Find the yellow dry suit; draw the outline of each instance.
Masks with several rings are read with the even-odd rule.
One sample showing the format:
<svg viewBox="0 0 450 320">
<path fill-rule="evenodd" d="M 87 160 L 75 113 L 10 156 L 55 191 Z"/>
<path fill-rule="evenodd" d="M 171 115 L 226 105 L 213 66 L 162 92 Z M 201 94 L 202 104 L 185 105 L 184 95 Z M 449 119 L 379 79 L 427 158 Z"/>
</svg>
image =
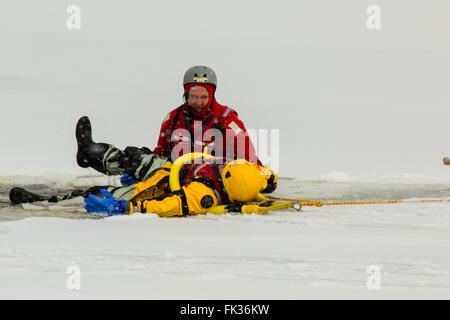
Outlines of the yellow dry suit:
<svg viewBox="0 0 450 320">
<path fill-rule="evenodd" d="M 167 163 L 162 167 L 154 170 L 146 181 L 138 183 L 135 187 L 135 191 L 129 202 L 129 213 L 139 212 L 144 213 L 155 213 L 162 217 L 181 216 L 191 214 L 206 214 L 211 208 L 221 204 L 228 204 L 233 201 L 240 202 L 255 201 L 260 198 L 259 192 L 267 187 L 267 181 L 274 178 L 274 171 L 270 168 L 248 163 L 248 161 L 239 159 L 225 165 L 220 176 L 216 176 L 216 180 L 196 176 L 194 180 L 181 187 L 179 183 L 179 172 L 184 165 L 183 161 L 192 156 L 190 154 L 172 164 Z M 217 194 L 221 190 L 230 198 L 225 199 Z"/>
</svg>

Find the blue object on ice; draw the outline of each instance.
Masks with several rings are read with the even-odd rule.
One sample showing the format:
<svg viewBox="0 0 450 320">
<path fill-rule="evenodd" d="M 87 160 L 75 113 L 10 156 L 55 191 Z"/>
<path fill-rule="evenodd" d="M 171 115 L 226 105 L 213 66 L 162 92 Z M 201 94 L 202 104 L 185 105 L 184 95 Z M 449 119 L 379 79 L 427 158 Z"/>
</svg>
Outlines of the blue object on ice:
<svg viewBox="0 0 450 320">
<path fill-rule="evenodd" d="M 124 200 L 115 200 L 111 194 L 111 193 L 104 189 L 99 190 L 106 198 L 102 198 L 98 196 L 91 194 L 84 200 L 86 204 L 84 208 L 90 213 L 106 213 L 108 216 L 122 214 L 124 213 Z"/>
<path fill-rule="evenodd" d="M 134 177 L 126 173 L 120 179 L 122 185 L 125 186 L 129 186 L 135 183 Z"/>
</svg>

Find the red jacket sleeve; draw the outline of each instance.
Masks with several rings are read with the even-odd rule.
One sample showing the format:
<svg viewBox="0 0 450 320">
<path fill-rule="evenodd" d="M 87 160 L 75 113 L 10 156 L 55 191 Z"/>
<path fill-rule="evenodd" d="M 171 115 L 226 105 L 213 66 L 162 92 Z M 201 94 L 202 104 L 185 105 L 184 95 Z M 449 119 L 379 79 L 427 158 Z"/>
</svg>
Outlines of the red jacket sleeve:
<svg viewBox="0 0 450 320">
<path fill-rule="evenodd" d="M 164 156 L 170 159 L 171 157 L 170 142 L 169 144 L 171 137 L 171 114 L 169 113 L 164 119 L 161 127 L 159 136 L 156 148 L 153 151 L 153 152 L 162 156 Z"/>
</svg>

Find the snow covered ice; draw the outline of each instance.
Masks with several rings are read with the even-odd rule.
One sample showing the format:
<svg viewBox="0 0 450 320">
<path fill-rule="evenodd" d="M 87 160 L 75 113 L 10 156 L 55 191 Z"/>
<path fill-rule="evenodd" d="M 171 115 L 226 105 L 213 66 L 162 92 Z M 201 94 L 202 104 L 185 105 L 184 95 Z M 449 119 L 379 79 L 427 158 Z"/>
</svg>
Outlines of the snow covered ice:
<svg viewBox="0 0 450 320">
<path fill-rule="evenodd" d="M 0 219 L 6 220 L 0 224 L 0 298 L 50 298 L 193 299 L 232 299 L 387 298 L 448 298 L 450 287 L 450 226 L 449 203 L 422 203 L 379 205 L 323 207 L 305 207 L 300 211 L 276 211 L 261 215 L 212 215 L 166 219 L 150 214 L 137 214 L 99 219 L 81 211 L 81 201 L 72 200 L 56 204 L 34 203 L 42 209 L 37 210 L 31 205 L 20 208 L 1 207 Z M 427 185 L 406 183 L 356 182 L 347 177 L 340 181 L 332 174 L 333 180 L 281 179 L 276 195 L 316 198 L 324 201 L 386 199 L 396 191 L 408 198 L 418 199 L 422 195 L 439 194 L 441 198 L 450 198 L 449 184 L 436 183 Z M 73 187 L 64 181 L 73 181 L 75 185 L 112 181 L 106 177 L 77 177 L 70 179 L 62 178 L 46 182 L 61 189 Z M 71 274 L 66 269 L 73 265 L 79 266 L 81 274 L 80 290 L 69 290 L 66 284 Z M 366 271 L 371 265 L 379 266 L 381 273 L 380 289 L 367 289 L 369 275 Z M 356 189 L 360 194 L 349 199 Z"/>
</svg>

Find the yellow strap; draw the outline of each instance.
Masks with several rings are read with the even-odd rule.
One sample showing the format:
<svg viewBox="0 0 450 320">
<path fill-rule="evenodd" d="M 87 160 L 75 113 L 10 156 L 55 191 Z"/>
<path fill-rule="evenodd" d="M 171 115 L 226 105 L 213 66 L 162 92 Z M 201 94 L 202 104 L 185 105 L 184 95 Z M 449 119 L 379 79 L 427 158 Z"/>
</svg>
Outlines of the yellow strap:
<svg viewBox="0 0 450 320">
<path fill-rule="evenodd" d="M 247 214 L 253 214 L 251 213 L 259 214 L 267 212 L 271 210 L 276 210 L 280 209 L 291 208 L 292 207 L 292 203 L 283 202 L 281 203 L 275 203 L 270 206 L 250 205 L 246 205 L 242 206 L 242 208 L 241 212 Z"/>
<path fill-rule="evenodd" d="M 219 206 L 215 206 L 208 209 L 208 213 L 220 215 L 221 214 L 225 214 L 227 213 L 226 206 L 224 205 L 217 205 Z"/>
<path fill-rule="evenodd" d="M 256 201 L 259 202 L 263 202 L 269 200 L 269 198 L 260 193 L 258 193 Z"/>
<path fill-rule="evenodd" d="M 179 174 L 182 167 L 189 161 L 193 161 L 201 157 L 207 158 L 214 158 L 214 157 L 208 154 L 204 153 L 187 153 L 189 154 L 185 154 L 180 157 L 172 164 L 170 173 L 169 182 L 170 188 L 172 192 L 177 191 L 181 189 L 180 182 Z"/>
<path fill-rule="evenodd" d="M 256 204 L 243 205 L 241 209 L 241 213 L 248 214 L 258 214 L 267 212 L 271 210 L 276 210 L 281 209 L 290 208 L 294 205 L 293 204 L 289 202 L 280 202 L 276 203 L 271 204 L 273 205 L 267 206 L 263 206 Z M 216 206 L 209 209 L 207 213 L 218 214 L 224 214 L 228 213 L 227 208 L 226 210 L 227 205 L 219 205 L 221 206 Z"/>
</svg>

